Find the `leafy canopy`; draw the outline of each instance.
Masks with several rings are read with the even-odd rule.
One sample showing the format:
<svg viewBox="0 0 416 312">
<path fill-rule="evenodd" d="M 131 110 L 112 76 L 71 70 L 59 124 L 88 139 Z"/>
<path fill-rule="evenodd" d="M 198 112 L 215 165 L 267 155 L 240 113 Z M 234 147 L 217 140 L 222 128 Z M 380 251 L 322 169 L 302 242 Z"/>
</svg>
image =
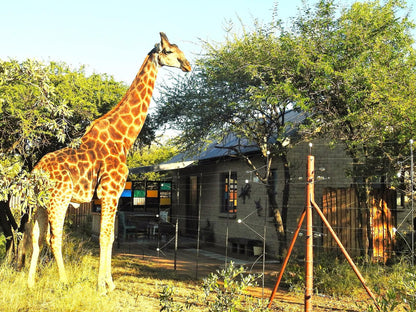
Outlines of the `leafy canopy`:
<svg viewBox="0 0 416 312">
<path fill-rule="evenodd" d="M 19 186 L 33 184 L 29 183 L 33 177 L 28 173 L 39 159 L 48 152 L 53 151 L 68 145 L 77 146 L 77 142 L 91 121 L 105 113 L 121 100 L 127 88 L 123 83 L 115 81 L 112 77 L 105 74 L 98 74 L 86 75 L 84 66 L 77 69 L 72 69 L 64 63 L 51 62 L 47 64 L 29 59 L 20 63 L 16 60 L 0 61 L 0 187 L 1 191 L 0 200 L 6 198 L 8 192 L 19 192 Z M 153 125 L 146 122 L 139 138 L 136 142 L 136 146 L 150 144 L 154 135 Z"/>
<path fill-rule="evenodd" d="M 258 147 L 266 159 L 266 151 L 270 151 L 272 157 L 284 155 L 289 131 L 293 125 L 284 120 L 285 112 L 292 109 L 307 113 L 307 122 L 302 129 L 306 138 L 322 135 L 338 143 L 343 143 L 349 155 L 364 164 L 359 170 L 377 176 L 387 173 L 393 176 L 398 163 L 408 152 L 408 141 L 416 135 L 416 112 L 414 108 L 416 87 L 414 39 L 411 32 L 415 27 L 406 14 L 406 1 L 398 0 L 357 2 L 346 8 L 340 8 L 335 0 L 319 0 L 313 8 L 305 5 L 297 16 L 290 20 L 290 25 L 285 29 L 278 20 L 262 25 L 256 23 L 251 31 L 244 30 L 242 34 L 230 33 L 224 42 L 216 45 L 204 43 L 205 53 L 199 58 L 197 71 L 175 83 L 175 88 L 164 86 L 161 96 L 158 100 L 158 122 L 182 131 L 178 141 L 185 150 L 198 150 L 212 140 L 219 141 L 231 133 Z"/>
</svg>

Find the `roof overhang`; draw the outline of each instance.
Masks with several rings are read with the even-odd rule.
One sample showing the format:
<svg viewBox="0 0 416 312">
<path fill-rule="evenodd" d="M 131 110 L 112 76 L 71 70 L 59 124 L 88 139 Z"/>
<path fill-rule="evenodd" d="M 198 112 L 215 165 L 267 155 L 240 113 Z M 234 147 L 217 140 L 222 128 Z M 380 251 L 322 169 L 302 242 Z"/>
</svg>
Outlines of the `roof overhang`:
<svg viewBox="0 0 416 312">
<path fill-rule="evenodd" d="M 190 161 L 185 161 L 172 163 L 168 163 L 150 166 L 146 166 L 134 168 L 129 169 L 129 173 L 134 174 L 152 172 L 156 172 L 167 171 L 183 169 L 191 165 L 196 161 L 192 160 Z"/>
</svg>

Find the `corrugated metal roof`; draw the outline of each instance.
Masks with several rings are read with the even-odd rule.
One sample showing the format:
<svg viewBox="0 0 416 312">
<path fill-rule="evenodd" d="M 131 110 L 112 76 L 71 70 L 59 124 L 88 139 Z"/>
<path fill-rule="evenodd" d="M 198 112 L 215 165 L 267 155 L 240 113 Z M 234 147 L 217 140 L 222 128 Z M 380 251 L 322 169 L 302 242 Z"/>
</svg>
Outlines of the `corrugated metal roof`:
<svg viewBox="0 0 416 312">
<path fill-rule="evenodd" d="M 250 143 L 247 139 L 243 138 L 239 138 L 233 134 L 229 134 L 221 143 L 215 142 L 211 143 L 208 147 L 204 149 L 198 154 L 191 156 L 184 153 L 180 153 L 165 163 L 174 163 L 184 161 L 192 161 L 196 162 L 198 161 L 218 158 L 236 155 L 236 152 L 229 148 L 234 147 L 239 147 L 242 154 L 247 154 L 259 151 L 258 146 Z M 292 123 L 293 127 L 287 130 L 287 136 L 293 136 L 296 131 L 297 126 L 303 122 L 306 117 L 306 113 L 292 110 L 285 114 L 285 123 Z"/>
</svg>

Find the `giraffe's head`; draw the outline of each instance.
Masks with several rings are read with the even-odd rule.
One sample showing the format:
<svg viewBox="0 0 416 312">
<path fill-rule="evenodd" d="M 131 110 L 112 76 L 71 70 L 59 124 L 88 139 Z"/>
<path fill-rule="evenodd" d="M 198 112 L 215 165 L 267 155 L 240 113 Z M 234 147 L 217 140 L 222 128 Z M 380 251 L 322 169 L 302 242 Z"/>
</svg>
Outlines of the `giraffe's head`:
<svg viewBox="0 0 416 312">
<path fill-rule="evenodd" d="M 168 39 L 165 33 L 161 32 L 160 33 L 161 40 L 160 45 L 157 45 L 158 54 L 157 61 L 160 66 L 166 66 L 179 68 L 188 73 L 191 69 L 190 63 L 188 61 L 185 57 L 183 52 L 180 50 L 176 44 L 171 44 Z"/>
</svg>

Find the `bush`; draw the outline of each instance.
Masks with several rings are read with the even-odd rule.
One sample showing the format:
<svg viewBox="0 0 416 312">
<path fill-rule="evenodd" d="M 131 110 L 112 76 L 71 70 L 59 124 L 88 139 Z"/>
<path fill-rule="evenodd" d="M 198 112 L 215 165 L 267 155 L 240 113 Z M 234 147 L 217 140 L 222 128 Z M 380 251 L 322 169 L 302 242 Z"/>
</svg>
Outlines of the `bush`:
<svg viewBox="0 0 416 312">
<path fill-rule="evenodd" d="M 395 309 L 400 307 L 401 311 L 416 312 L 416 268 L 411 265 L 405 258 L 400 261 L 392 266 L 386 266 L 372 265 L 368 272 L 371 277 L 368 279 L 373 283 L 372 287 L 377 298 L 376 301 L 382 311 L 395 311 Z M 361 308 L 365 311 L 369 312 L 376 311 L 375 306 L 371 303 L 362 306 Z"/>
<path fill-rule="evenodd" d="M 416 268 L 411 265 L 407 259 L 402 259 L 392 265 L 386 265 L 370 263 L 359 265 L 359 270 L 366 281 L 367 286 L 372 290 L 376 298 L 377 303 L 383 312 L 401 310 L 399 311 L 416 312 Z M 326 257 L 326 259 L 317 258 L 314 264 L 314 292 L 332 296 L 355 296 L 359 294 L 366 294 L 357 277 L 348 262 L 339 260 L 334 257 Z M 305 269 L 304 264 L 288 264 L 283 277 L 282 283 L 291 291 L 304 291 L 305 283 Z M 361 311 L 373 312 L 377 310 L 373 302 L 369 300 L 363 303 L 357 303 Z"/>
<path fill-rule="evenodd" d="M 246 274 L 244 267 L 236 268 L 232 262 L 222 270 L 215 273 L 211 273 L 203 282 L 203 287 L 205 294 L 208 307 L 210 312 L 222 312 L 226 311 L 230 312 L 239 311 L 267 311 L 262 306 L 261 302 L 253 302 L 252 298 L 248 296 L 247 288 L 249 287 L 256 286 L 256 282 L 257 276 L 250 274 Z"/>
<path fill-rule="evenodd" d="M 248 288 L 252 286 L 256 286 L 256 279 L 259 277 L 251 274 L 246 274 L 244 267 L 236 268 L 232 262 L 222 270 L 217 270 L 216 273 L 212 273 L 206 278 L 203 281 L 202 287 L 204 291 L 205 297 L 204 303 L 210 312 L 226 312 L 249 311 L 269 311 L 264 307 L 266 304 L 260 300 L 256 300 L 249 296 L 248 292 Z M 194 306 L 188 298 L 185 304 L 175 303 L 173 299 L 175 292 L 172 286 L 165 286 L 159 295 L 159 300 L 162 311 L 176 312 L 189 311 Z"/>
<path fill-rule="evenodd" d="M 321 258 L 323 259 L 317 258 L 315 261 L 313 271 L 314 277 L 313 282 L 314 290 L 316 293 L 334 296 L 353 295 L 359 288 L 360 284 L 354 272 L 348 263 L 331 257 Z M 304 264 L 289 264 L 286 269 L 282 281 L 283 285 L 291 291 L 300 292 L 304 292 L 305 282 L 305 268 Z M 345 282 L 342 283 L 338 282 L 341 280 Z"/>
</svg>

